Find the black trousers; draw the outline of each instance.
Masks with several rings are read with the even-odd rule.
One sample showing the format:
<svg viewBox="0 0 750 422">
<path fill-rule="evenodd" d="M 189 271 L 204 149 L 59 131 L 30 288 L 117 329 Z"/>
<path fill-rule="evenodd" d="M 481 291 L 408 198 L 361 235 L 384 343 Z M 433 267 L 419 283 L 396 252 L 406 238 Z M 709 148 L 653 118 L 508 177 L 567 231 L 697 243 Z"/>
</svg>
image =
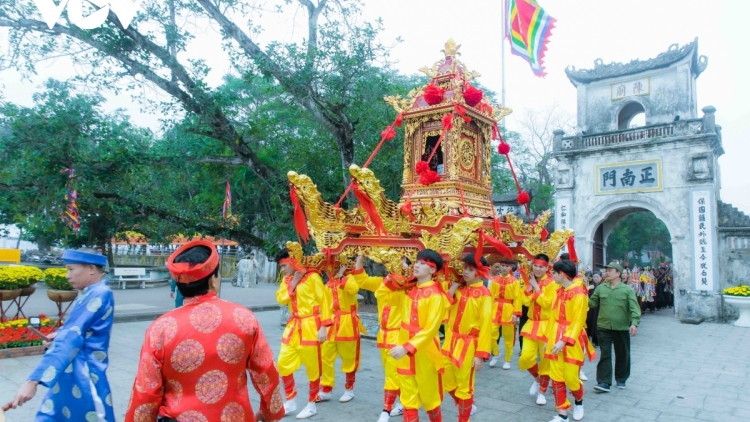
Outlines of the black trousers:
<svg viewBox="0 0 750 422">
<path fill-rule="evenodd" d="M 529 308 L 525 306 L 522 306 L 522 314 L 520 318 L 519 317 L 518 332 L 519 347 L 522 351 L 523 345 L 523 341 L 524 339 L 520 334 L 523 327 L 528 320 L 528 312 Z"/>
<path fill-rule="evenodd" d="M 606 329 L 598 328 L 598 337 L 600 348 L 600 359 L 597 368 L 597 383 L 605 383 L 612 386 L 612 347 L 614 344 L 615 362 L 614 377 L 617 382 L 625 383 L 630 374 L 630 335 L 629 331 L 610 330 Z"/>
</svg>

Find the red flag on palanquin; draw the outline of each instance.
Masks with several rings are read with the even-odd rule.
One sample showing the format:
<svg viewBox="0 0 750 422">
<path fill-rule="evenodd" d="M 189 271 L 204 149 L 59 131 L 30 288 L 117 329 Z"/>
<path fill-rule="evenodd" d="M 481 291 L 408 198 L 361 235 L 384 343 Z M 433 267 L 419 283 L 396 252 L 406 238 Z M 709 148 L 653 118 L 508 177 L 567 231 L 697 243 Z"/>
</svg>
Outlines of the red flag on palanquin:
<svg viewBox="0 0 750 422">
<path fill-rule="evenodd" d="M 551 31 L 554 27 L 556 20 L 546 13 L 535 0 L 505 0 L 505 35 L 510 42 L 512 54 L 519 56 L 528 61 L 535 75 L 543 77 L 545 74 L 543 61 Z"/>
</svg>

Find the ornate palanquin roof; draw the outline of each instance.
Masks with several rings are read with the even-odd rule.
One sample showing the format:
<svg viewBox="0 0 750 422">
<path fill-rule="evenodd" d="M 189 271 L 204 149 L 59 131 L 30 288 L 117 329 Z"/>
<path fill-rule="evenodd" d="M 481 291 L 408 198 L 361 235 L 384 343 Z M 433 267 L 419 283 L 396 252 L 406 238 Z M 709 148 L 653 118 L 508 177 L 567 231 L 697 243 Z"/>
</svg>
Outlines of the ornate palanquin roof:
<svg viewBox="0 0 750 422">
<path fill-rule="evenodd" d="M 570 81 L 575 85 L 591 83 L 605 79 L 636 74 L 646 71 L 665 68 L 686 58 L 691 56 L 691 68 L 696 77 L 705 70 L 707 65 L 707 56 L 698 56 L 698 37 L 692 42 L 681 47 L 677 44 L 672 44 L 666 52 L 660 53 L 657 57 L 645 60 L 634 59 L 627 63 L 616 62 L 605 64 L 601 58 L 595 60 L 593 69 L 577 69 L 573 66 L 569 66 L 565 71 Z"/>
</svg>

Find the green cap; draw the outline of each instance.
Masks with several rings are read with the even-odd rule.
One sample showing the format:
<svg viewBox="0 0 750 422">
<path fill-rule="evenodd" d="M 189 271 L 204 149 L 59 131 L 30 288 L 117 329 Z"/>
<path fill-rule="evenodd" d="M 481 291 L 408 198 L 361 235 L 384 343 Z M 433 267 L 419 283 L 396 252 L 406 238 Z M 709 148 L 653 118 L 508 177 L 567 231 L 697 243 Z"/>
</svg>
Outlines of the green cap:
<svg viewBox="0 0 750 422">
<path fill-rule="evenodd" d="M 609 263 L 611 264 L 606 265 L 605 268 L 613 268 L 617 270 L 618 272 L 622 273 L 624 270 L 624 268 L 618 263 L 614 261 L 612 262 Z"/>
</svg>

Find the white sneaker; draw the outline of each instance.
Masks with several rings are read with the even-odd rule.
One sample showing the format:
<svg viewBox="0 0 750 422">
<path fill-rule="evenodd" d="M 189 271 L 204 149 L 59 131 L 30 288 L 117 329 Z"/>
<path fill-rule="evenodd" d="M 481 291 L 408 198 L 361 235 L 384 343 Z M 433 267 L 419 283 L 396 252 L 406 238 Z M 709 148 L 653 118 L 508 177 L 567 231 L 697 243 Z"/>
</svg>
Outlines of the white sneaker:
<svg viewBox="0 0 750 422">
<path fill-rule="evenodd" d="M 579 405 L 577 405 L 573 404 L 573 419 L 576 421 L 580 421 L 584 416 L 584 409 L 583 404 Z"/>
<path fill-rule="evenodd" d="M 496 366 L 498 361 L 499 361 L 499 356 L 492 356 L 492 357 L 490 360 L 489 365 L 490 367 L 494 367 Z"/>
<path fill-rule="evenodd" d="M 558 414 L 555 418 L 550 421 L 551 422 L 568 422 L 568 420 L 566 419 L 562 419 Z"/>
<path fill-rule="evenodd" d="M 285 401 L 284 406 L 285 413 L 284 416 L 288 415 L 293 412 L 297 410 L 297 407 L 296 402 L 293 398 L 289 400 Z"/>
<path fill-rule="evenodd" d="M 345 390 L 345 393 L 340 397 L 339 402 L 345 403 L 350 401 L 354 398 L 354 394 L 353 390 Z"/>
<path fill-rule="evenodd" d="M 538 394 L 540 390 L 540 386 L 539 382 L 535 381 L 534 382 L 529 390 L 529 394 L 533 396 Z"/>
<path fill-rule="evenodd" d="M 401 403 L 396 403 L 390 413 L 390 416 L 393 417 L 398 416 L 402 416 L 404 412 L 404 409 Z"/>
<path fill-rule="evenodd" d="M 511 369 L 511 367 L 510 362 L 504 362 L 503 366 L 502 367 L 503 370 L 507 370 Z"/>
<path fill-rule="evenodd" d="M 471 412 L 470 411 L 470 416 L 473 416 L 477 411 L 478 410 L 476 405 L 472 405 Z"/>
<path fill-rule="evenodd" d="M 379 418 L 377 422 L 389 422 L 390 418 L 390 416 L 388 412 L 382 411 Z"/>
<path fill-rule="evenodd" d="M 579 374 L 579 379 L 582 381 L 588 381 L 588 378 L 587 378 L 583 369 L 580 369 Z"/>
<path fill-rule="evenodd" d="M 544 395 L 545 394 L 539 393 L 538 392 L 536 400 L 536 404 L 542 406 L 540 405 L 545 405 L 547 401 Z"/>
<path fill-rule="evenodd" d="M 326 393 L 322 391 L 319 391 L 318 395 L 319 399 L 319 401 L 323 402 L 324 401 L 329 401 L 332 397 L 332 392 L 328 392 Z"/>
<path fill-rule="evenodd" d="M 299 413 L 296 415 L 296 419 L 305 419 L 313 416 L 317 414 L 317 411 L 315 403 L 308 403 L 304 409 Z"/>
</svg>

